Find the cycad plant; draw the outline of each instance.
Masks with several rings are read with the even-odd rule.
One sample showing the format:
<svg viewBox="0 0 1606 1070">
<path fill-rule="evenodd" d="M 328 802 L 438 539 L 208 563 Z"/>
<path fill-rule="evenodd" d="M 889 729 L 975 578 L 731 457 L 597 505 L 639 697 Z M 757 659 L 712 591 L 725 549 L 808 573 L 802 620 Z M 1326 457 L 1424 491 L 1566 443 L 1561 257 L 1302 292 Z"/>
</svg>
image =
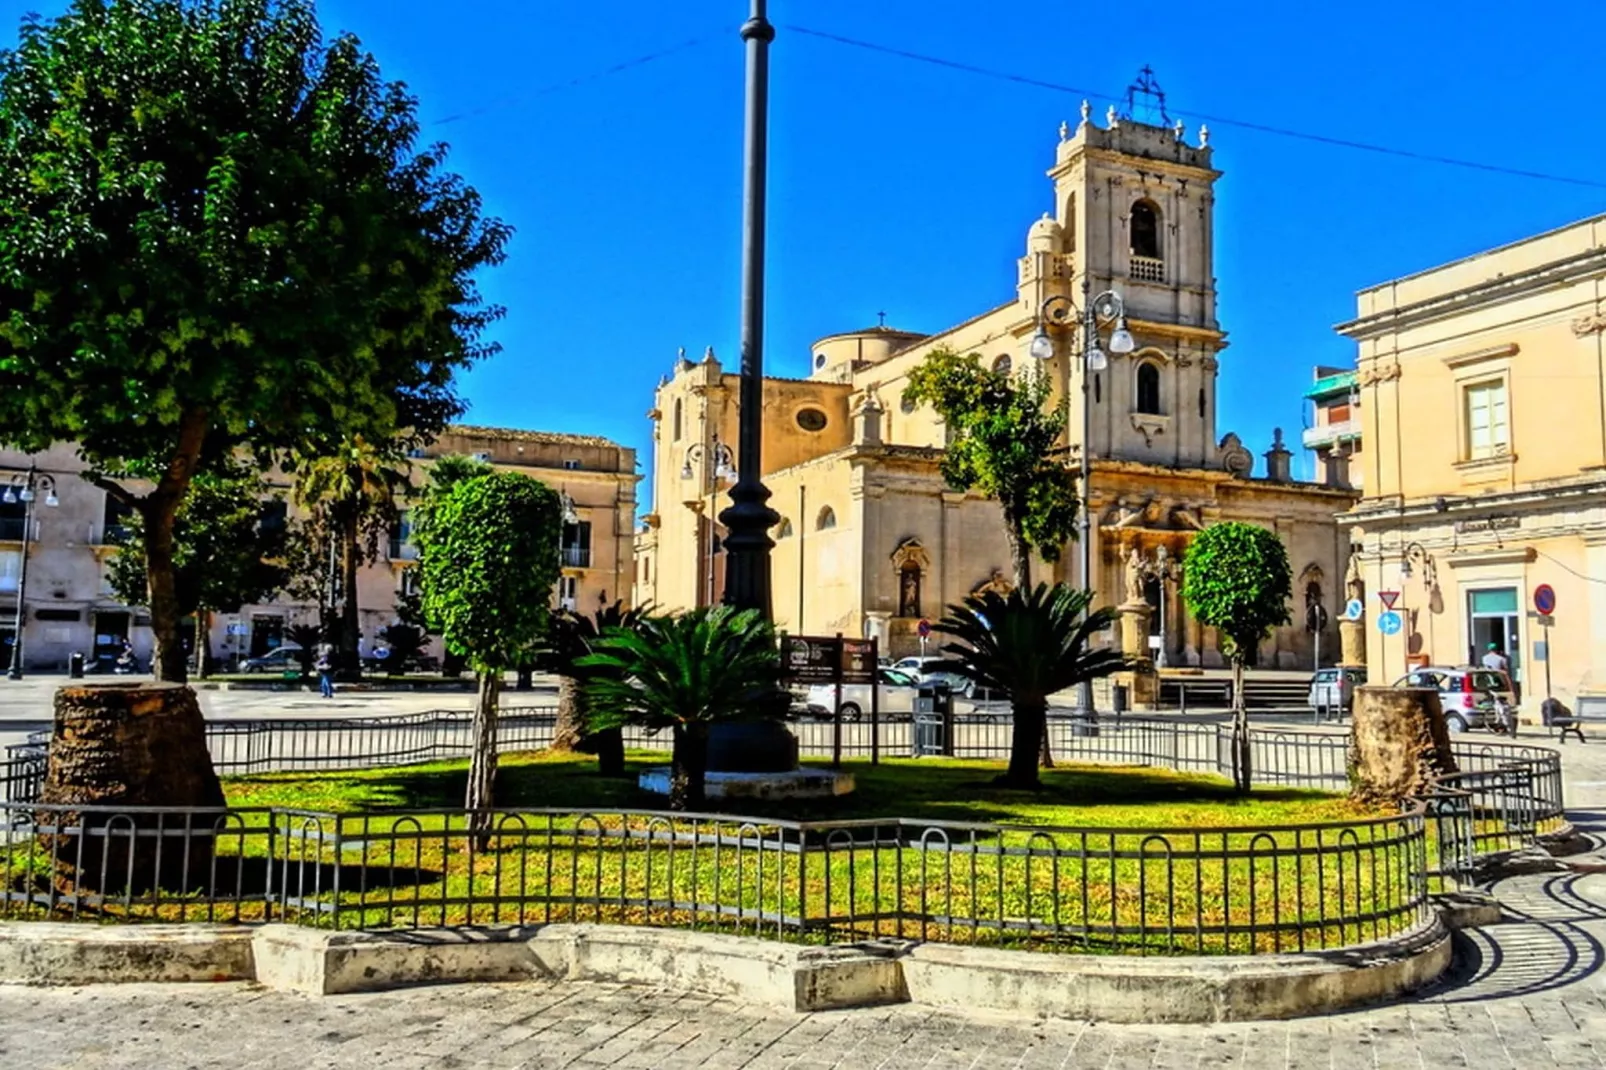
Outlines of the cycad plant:
<svg viewBox="0 0 1606 1070">
<path fill-rule="evenodd" d="M 1013 728 L 1009 766 L 999 782 L 1011 787 L 1038 787 L 1037 757 L 1045 730 L 1048 696 L 1088 680 L 1105 677 L 1126 667 L 1126 660 L 1118 651 L 1092 648 L 1092 639 L 1112 624 L 1115 612 L 1108 608 L 1088 612 L 1093 593 L 1062 585 L 1041 584 L 1029 589 L 1014 588 L 1006 595 L 991 591 L 969 596 L 963 604 L 949 607 L 949 613 L 936 626 L 937 631 L 955 639 L 941 648 L 948 661 L 932 669 L 955 672 L 982 687 L 1007 693 L 1012 706 Z"/>
<path fill-rule="evenodd" d="M 554 614 L 549 649 L 552 669 L 559 677 L 557 718 L 551 747 L 555 750 L 587 752 L 597 754 L 601 776 L 624 776 L 624 755 L 621 729 L 616 727 L 590 733 L 584 682 L 603 670 L 593 666 L 583 667 L 578 662 L 593 652 L 596 642 L 611 630 L 632 630 L 652 612 L 650 606 L 626 608 L 621 600 L 602 607 L 592 615 L 583 615 L 567 610 Z"/>
<path fill-rule="evenodd" d="M 593 732 L 635 723 L 652 730 L 668 729 L 674 734 L 669 807 L 676 810 L 695 810 L 704 804 L 709 728 L 716 723 L 766 716 L 773 709 L 780 682 L 780 664 L 774 631 L 759 612 L 715 605 L 672 616 L 645 616 L 631 629 L 612 627 L 595 642 L 594 652 L 578 660 L 578 668 L 589 673 L 584 685 L 590 727 Z"/>
</svg>

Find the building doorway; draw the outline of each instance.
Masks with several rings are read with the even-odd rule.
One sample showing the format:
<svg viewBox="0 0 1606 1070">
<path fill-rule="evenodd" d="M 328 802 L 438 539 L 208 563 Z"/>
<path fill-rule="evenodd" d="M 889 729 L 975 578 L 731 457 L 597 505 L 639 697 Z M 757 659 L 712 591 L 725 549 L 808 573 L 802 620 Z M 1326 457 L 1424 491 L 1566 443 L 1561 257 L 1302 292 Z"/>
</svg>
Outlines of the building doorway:
<svg viewBox="0 0 1606 1070">
<path fill-rule="evenodd" d="M 94 644 L 92 655 L 94 662 L 110 665 L 120 656 L 129 637 L 130 615 L 127 611 L 97 611 L 94 616 Z"/>
<path fill-rule="evenodd" d="M 1519 595 L 1517 587 L 1502 587 L 1468 591 L 1468 665 L 1479 665 L 1490 644 L 1495 644 L 1510 662 L 1513 681 L 1519 683 L 1523 680 L 1519 626 L 1521 616 Z"/>
</svg>

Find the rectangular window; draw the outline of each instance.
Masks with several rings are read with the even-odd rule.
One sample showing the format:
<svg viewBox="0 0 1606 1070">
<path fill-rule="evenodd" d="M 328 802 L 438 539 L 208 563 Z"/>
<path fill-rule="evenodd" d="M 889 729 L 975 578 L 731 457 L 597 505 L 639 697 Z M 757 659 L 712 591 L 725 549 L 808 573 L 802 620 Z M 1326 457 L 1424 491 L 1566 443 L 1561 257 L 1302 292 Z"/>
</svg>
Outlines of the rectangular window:
<svg viewBox="0 0 1606 1070">
<path fill-rule="evenodd" d="M 582 521 L 577 524 L 563 524 L 561 541 L 561 562 L 564 567 L 577 568 L 588 568 L 591 564 L 591 522 Z"/>
<path fill-rule="evenodd" d="M 577 609 L 578 581 L 576 577 L 570 576 L 561 576 L 558 583 L 558 598 L 560 607 L 571 611 Z"/>
<path fill-rule="evenodd" d="M 1472 460 L 1504 455 L 1509 449 L 1509 430 L 1506 385 L 1503 379 L 1472 384 L 1464 387 L 1466 418 L 1466 458 Z"/>
<path fill-rule="evenodd" d="M 0 592 L 15 592 L 18 586 L 21 562 L 21 551 L 0 551 Z"/>
<path fill-rule="evenodd" d="M 581 461 L 577 459 L 565 459 L 562 463 L 564 470 L 579 470 L 581 467 Z"/>
</svg>

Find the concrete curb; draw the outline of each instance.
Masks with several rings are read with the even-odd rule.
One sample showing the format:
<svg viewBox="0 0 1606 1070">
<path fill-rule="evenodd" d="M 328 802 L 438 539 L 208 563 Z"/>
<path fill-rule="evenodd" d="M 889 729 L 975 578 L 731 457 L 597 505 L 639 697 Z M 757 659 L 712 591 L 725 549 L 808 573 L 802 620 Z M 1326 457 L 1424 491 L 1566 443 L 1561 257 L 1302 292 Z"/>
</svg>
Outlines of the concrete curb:
<svg viewBox="0 0 1606 1070">
<path fill-rule="evenodd" d="M 50 984 L 256 980 L 267 987 L 315 996 L 375 991 L 409 985 L 547 979 L 649 984 L 736 997 L 793 1013 L 909 1002 L 936 1007 L 1115 1022 L 1177 1023 L 1287 1018 L 1323 1013 L 1396 996 L 1434 981 L 1450 963 L 1450 937 L 1438 921 L 1409 938 L 1340 951 L 1242 957 L 1152 957 L 1076 955 L 937 944 L 885 942 L 812 947 L 741 936 L 628 926 L 572 924 L 383 932 L 332 932 L 279 924 L 256 926 L 96 926 L 56 923 L 0 924 L 0 982 Z"/>
</svg>

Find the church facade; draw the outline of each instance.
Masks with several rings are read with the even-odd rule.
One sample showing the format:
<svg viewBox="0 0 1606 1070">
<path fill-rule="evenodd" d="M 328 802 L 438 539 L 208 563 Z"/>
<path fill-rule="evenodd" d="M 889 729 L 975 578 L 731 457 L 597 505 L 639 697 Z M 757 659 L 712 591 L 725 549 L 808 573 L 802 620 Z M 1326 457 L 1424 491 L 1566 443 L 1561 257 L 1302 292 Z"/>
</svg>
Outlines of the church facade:
<svg viewBox="0 0 1606 1070">
<path fill-rule="evenodd" d="M 1216 435 L 1216 398 L 1226 335 L 1216 318 L 1213 189 L 1217 179 L 1205 130 L 1190 144 L 1182 130 L 1110 115 L 1100 123 L 1084 108 L 1079 126 L 1062 126 L 1052 169 L 1052 210 L 1030 226 L 1011 297 L 964 322 L 930 336 L 878 327 L 830 336 L 814 344 L 809 378 L 765 380 L 763 435 L 764 479 L 781 522 L 773 529 L 773 608 L 778 627 L 797 633 L 876 636 L 894 656 L 919 651 L 918 625 L 981 587 L 1007 585 L 1010 558 L 997 502 L 947 486 L 938 469 L 948 431 L 932 409 L 901 400 L 910 372 L 935 350 L 978 355 L 987 366 L 1018 376 L 1047 376 L 1056 402 L 1068 406 L 1067 464 L 1090 450 L 1093 576 L 1078 576 L 1079 548 L 1071 542 L 1056 562 L 1033 561 L 1032 578 L 1092 584 L 1102 605 L 1124 602 L 1138 589 L 1150 606 L 1150 647 L 1162 667 L 1222 665 L 1221 639 L 1192 618 L 1181 600 L 1178 563 L 1195 532 L 1223 520 L 1244 520 L 1275 530 L 1287 548 L 1296 581 L 1291 623 L 1264 643 L 1257 661 L 1267 667 L 1309 667 L 1315 639 L 1304 627 L 1306 601 L 1320 601 L 1336 622 L 1349 547 L 1333 519 L 1357 498 L 1347 489 L 1295 482 L 1280 435 L 1261 464 L 1235 434 Z M 697 362 L 682 355 L 655 393 L 651 508 L 637 537 L 635 601 L 673 610 L 719 601 L 723 592 L 720 512 L 737 461 L 738 380 L 710 352 Z M 1083 358 L 1083 309 L 1113 309 L 1099 294 L 1117 293 L 1134 346 L 1089 371 Z M 1335 624 L 1320 639 L 1323 663 L 1337 656 Z M 1041 332 L 1052 340 L 1052 356 L 1034 358 L 1032 342 Z M 1099 324 L 1102 339 L 1118 324 L 1113 314 Z"/>
</svg>

